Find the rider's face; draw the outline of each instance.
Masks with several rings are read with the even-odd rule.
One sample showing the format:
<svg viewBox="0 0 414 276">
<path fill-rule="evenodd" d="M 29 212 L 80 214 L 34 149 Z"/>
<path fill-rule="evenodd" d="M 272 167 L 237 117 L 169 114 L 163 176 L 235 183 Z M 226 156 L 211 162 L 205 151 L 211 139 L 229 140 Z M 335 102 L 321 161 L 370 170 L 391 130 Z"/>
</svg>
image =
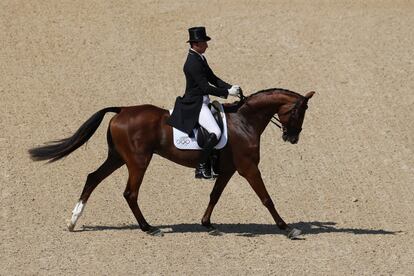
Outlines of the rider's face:
<svg viewBox="0 0 414 276">
<path fill-rule="evenodd" d="M 193 47 L 192 48 L 198 52 L 198 53 L 203 54 L 206 50 L 208 47 L 208 45 L 206 41 L 202 41 L 204 42 L 197 42 L 193 43 Z"/>
</svg>

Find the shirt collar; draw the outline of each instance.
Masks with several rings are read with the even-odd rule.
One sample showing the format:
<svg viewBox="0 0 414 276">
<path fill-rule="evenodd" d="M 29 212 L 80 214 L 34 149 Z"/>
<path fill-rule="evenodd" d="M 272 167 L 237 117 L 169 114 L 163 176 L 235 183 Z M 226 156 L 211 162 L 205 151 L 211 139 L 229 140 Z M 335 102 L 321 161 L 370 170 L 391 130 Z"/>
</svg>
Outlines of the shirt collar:
<svg viewBox="0 0 414 276">
<path fill-rule="evenodd" d="M 205 58 L 204 55 L 199 53 L 193 49 L 191 47 L 190 49 L 191 51 L 199 55 L 202 59 L 204 62 Z"/>
</svg>

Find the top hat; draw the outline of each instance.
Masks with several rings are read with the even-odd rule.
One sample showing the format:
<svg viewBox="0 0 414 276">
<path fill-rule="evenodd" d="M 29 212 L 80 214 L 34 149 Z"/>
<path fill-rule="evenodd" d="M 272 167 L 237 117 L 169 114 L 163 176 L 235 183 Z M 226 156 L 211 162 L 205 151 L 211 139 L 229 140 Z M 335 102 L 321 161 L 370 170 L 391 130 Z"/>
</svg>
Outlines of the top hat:
<svg viewBox="0 0 414 276">
<path fill-rule="evenodd" d="M 209 41 L 211 38 L 206 35 L 206 32 L 205 27 L 193 27 L 188 29 L 189 35 L 189 40 L 186 42 L 200 42 Z"/>
</svg>

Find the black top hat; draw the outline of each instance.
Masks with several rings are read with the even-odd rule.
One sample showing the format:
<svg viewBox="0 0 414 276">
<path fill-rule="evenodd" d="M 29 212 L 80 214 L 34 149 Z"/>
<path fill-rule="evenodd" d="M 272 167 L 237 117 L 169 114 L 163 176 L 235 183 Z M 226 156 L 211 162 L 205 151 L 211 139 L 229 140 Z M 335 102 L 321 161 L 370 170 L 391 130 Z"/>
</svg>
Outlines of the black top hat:
<svg viewBox="0 0 414 276">
<path fill-rule="evenodd" d="M 206 32 L 205 27 L 193 27 L 188 29 L 189 33 L 189 40 L 186 42 L 198 42 L 209 41 L 211 38 L 206 35 Z"/>
</svg>

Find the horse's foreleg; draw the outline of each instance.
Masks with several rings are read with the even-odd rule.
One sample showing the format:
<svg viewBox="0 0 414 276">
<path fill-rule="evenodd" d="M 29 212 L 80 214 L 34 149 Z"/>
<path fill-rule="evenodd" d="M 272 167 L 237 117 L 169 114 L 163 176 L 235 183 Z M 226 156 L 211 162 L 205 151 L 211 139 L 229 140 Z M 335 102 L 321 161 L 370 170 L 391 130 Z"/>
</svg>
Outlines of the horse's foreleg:
<svg viewBox="0 0 414 276">
<path fill-rule="evenodd" d="M 85 185 L 79 200 L 72 212 L 72 216 L 70 221 L 68 225 L 68 230 L 73 231 L 75 227 L 77 221 L 80 217 L 91 194 L 96 187 L 107 177 L 113 172 L 123 165 L 124 163 L 115 152 L 109 152 L 108 156 L 105 162 L 95 171 L 89 174 L 86 181 Z"/>
<path fill-rule="evenodd" d="M 245 170 L 239 170 L 240 174 L 247 179 L 250 185 L 258 196 L 263 204 L 269 211 L 276 223 L 279 229 L 286 230 L 289 238 L 294 238 L 301 234 L 300 230 L 296 229 L 291 229 L 280 216 L 276 210 L 273 202 L 265 187 L 264 183 L 262 179 L 261 174 L 256 165 Z"/>
<path fill-rule="evenodd" d="M 215 206 L 217 203 L 222 193 L 228 182 L 234 173 L 234 170 L 229 172 L 224 172 L 219 175 L 216 181 L 212 191 L 210 195 L 210 201 L 201 221 L 203 226 L 207 227 L 209 231 L 213 231 L 215 230 L 210 221 L 211 215 Z"/>
<path fill-rule="evenodd" d="M 126 188 L 124 192 L 124 196 L 137 221 L 140 226 L 141 230 L 146 232 L 152 235 L 162 235 L 161 230 L 157 228 L 150 225 L 145 219 L 139 207 L 138 202 L 139 189 L 141 185 L 147 168 L 152 157 L 152 153 L 148 154 L 142 154 L 135 156 L 134 160 L 127 161 L 127 165 L 129 173 L 129 177 L 128 182 Z"/>
</svg>

